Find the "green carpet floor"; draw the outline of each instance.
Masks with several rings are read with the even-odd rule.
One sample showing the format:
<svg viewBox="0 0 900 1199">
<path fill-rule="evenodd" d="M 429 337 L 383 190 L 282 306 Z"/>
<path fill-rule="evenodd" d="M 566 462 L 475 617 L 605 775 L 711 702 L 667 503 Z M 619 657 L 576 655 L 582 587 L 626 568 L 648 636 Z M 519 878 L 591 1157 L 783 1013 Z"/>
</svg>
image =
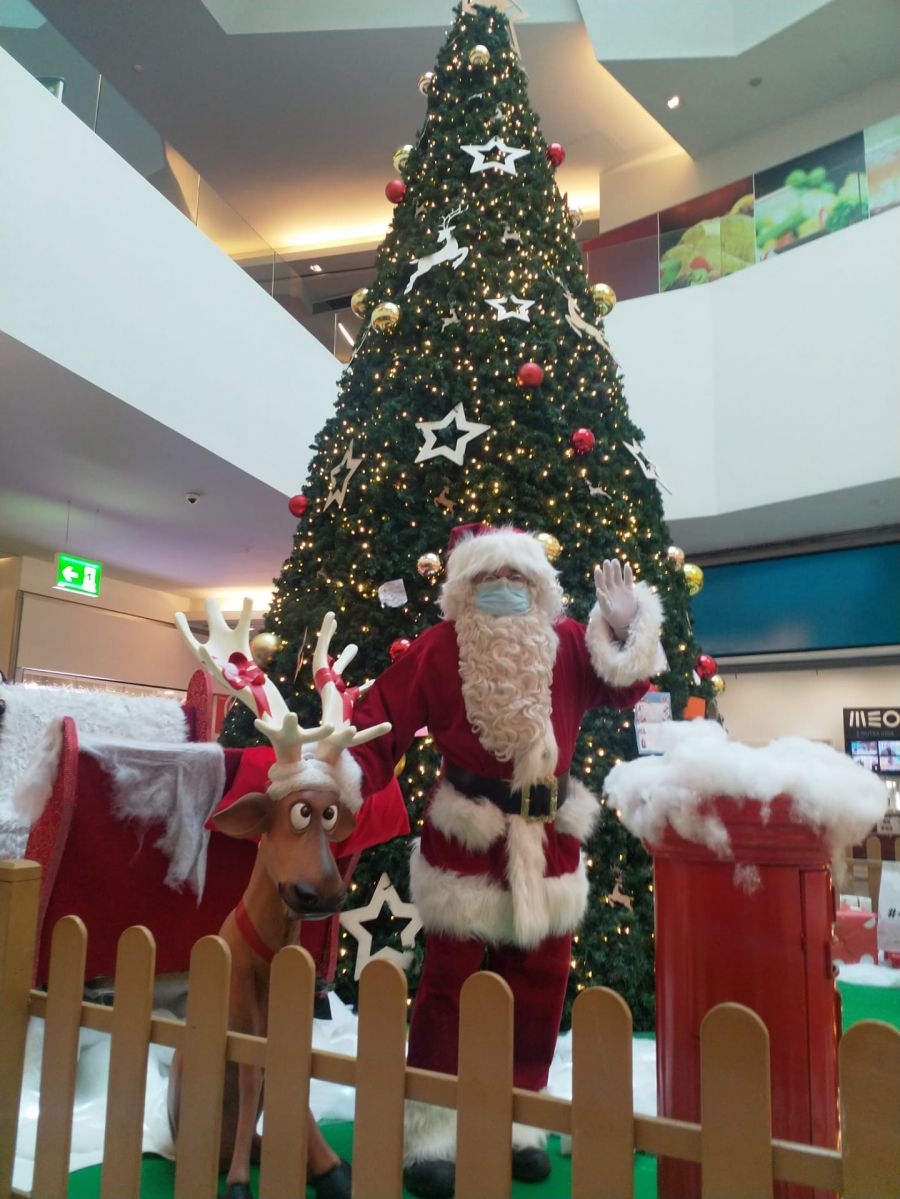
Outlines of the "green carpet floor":
<svg viewBox="0 0 900 1199">
<path fill-rule="evenodd" d="M 512 1190 L 513 1199 L 564 1199 L 570 1195 L 571 1159 L 559 1157 L 559 1138 L 552 1135 L 548 1146 L 554 1167 L 549 1179 L 539 1184 L 514 1184 Z M 174 1183 L 174 1163 L 158 1157 L 145 1156 L 142 1165 L 141 1199 L 171 1199 Z M 68 1199 L 99 1199 L 101 1167 L 95 1166 L 73 1173 L 70 1177 Z M 656 1159 L 638 1153 L 635 1159 L 635 1199 L 656 1199 Z M 351 1155 L 353 1125 L 349 1123 L 323 1123 L 322 1128 L 326 1138 L 336 1151 L 346 1158 Z M 257 1193 L 258 1171 L 254 1168 L 252 1172 L 252 1186 Z M 412 1199 L 408 1192 L 404 1191 L 404 1199 Z"/>
<path fill-rule="evenodd" d="M 900 1028 L 900 990 L 838 983 L 842 998 L 844 1030 L 860 1020 L 879 1019 Z M 571 1160 L 559 1155 L 559 1138 L 552 1135 L 548 1148 L 554 1165 L 550 1178 L 542 1184 L 513 1184 L 513 1199 L 565 1199 L 570 1193 Z M 144 1156 L 142 1167 L 142 1199 L 172 1199 L 174 1180 L 174 1163 L 155 1156 Z M 635 1199 L 656 1199 L 656 1159 L 638 1153 L 635 1158 Z M 99 1165 L 70 1174 L 69 1199 L 99 1199 L 101 1170 Z M 341 1156 L 351 1160 L 353 1124 L 348 1122 L 332 1122 L 321 1125 L 327 1140 Z M 253 1183 L 256 1190 L 257 1173 L 254 1169 Z"/>
</svg>

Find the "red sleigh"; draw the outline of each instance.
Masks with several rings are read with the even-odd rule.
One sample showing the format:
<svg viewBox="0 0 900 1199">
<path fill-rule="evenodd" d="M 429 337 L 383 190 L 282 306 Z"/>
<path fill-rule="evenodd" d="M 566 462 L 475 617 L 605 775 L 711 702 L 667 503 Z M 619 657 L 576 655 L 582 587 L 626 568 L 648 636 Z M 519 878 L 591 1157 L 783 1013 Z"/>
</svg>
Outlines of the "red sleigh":
<svg viewBox="0 0 900 1199">
<path fill-rule="evenodd" d="M 46 983 L 52 929 L 62 915 L 77 914 L 88 928 L 86 979 L 113 977 L 118 936 L 131 925 L 145 925 L 157 943 L 157 974 L 183 973 L 188 969 L 191 948 L 199 937 L 216 932 L 242 895 L 255 860 L 256 845 L 211 831 L 207 851 L 206 881 L 200 901 L 192 890 L 175 891 L 165 883 L 170 861 L 155 845 L 163 826 L 137 825 L 114 817 L 111 782 L 97 759 L 79 749 L 75 720 L 63 717 L 62 747 L 52 793 L 43 812 L 31 828 L 24 856 L 42 866 L 34 983 Z M 338 851 L 337 862 L 348 882 L 362 848 L 408 830 L 398 787 L 381 803 L 376 795 L 364 807 L 365 820 Z M 211 740 L 213 696 L 210 675 L 200 669 L 192 675 L 183 709 L 191 741 Z M 337 950 L 337 918 L 304 925 L 300 941 L 313 955 L 320 978 L 333 980 Z M 225 796 L 237 781 L 241 789 L 254 790 L 253 776 L 264 779 L 265 765 L 242 749 L 225 748 Z"/>
</svg>

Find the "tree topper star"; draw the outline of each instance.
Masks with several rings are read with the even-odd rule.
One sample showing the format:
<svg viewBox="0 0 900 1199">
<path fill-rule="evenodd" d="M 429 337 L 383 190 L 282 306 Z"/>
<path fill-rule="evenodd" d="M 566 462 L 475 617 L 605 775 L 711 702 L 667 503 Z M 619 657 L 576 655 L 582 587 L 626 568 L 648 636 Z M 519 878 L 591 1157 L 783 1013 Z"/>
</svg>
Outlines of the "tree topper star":
<svg viewBox="0 0 900 1199">
<path fill-rule="evenodd" d="M 491 429 L 490 425 L 474 423 L 466 418 L 462 401 L 438 421 L 424 421 L 416 422 L 418 429 L 422 432 L 425 442 L 415 458 L 416 463 L 440 456 L 445 456 L 457 465 L 462 465 L 465 457 L 465 451 L 470 441 Z M 447 427 L 454 422 L 460 434 L 454 447 L 436 444 L 436 431 Z"/>
<path fill-rule="evenodd" d="M 630 442 L 623 441 L 624 448 L 630 452 L 640 466 L 645 477 L 649 479 L 654 479 L 669 495 L 673 494 L 671 490 L 662 479 L 653 463 L 647 458 L 638 442 L 635 440 Z"/>
<path fill-rule="evenodd" d="M 535 302 L 519 298 L 512 294 L 506 296 L 486 300 L 487 304 L 495 309 L 497 322 L 509 319 L 517 319 L 530 324 L 528 310 Z M 513 305 L 513 307 L 507 307 L 507 303 Z"/>
<path fill-rule="evenodd" d="M 323 508 L 323 513 L 333 503 L 342 508 L 350 480 L 361 463 L 362 457 L 353 459 L 353 451 L 354 439 L 351 439 L 350 445 L 338 463 L 330 472 L 331 485 L 328 497 Z M 346 473 L 340 483 L 336 480 L 342 469 L 346 469 Z"/>
<path fill-rule="evenodd" d="M 516 175 L 516 160 L 531 153 L 529 149 L 511 147 L 495 135 L 487 143 L 480 145 L 464 145 L 460 148 L 474 158 L 469 173 L 480 172 L 491 169 L 512 175 Z M 495 159 L 487 160 L 484 156 L 492 150 L 497 150 L 501 157 Z"/>
<path fill-rule="evenodd" d="M 339 918 L 340 924 L 358 943 L 354 979 L 358 980 L 364 967 L 371 959 L 387 959 L 406 969 L 412 961 L 412 951 L 416 936 L 422 927 L 422 921 L 415 905 L 401 900 L 387 873 L 382 873 L 369 903 L 364 907 L 342 912 Z M 400 941 L 406 952 L 401 953 L 386 945 L 372 954 L 372 935 L 363 925 L 376 919 L 386 903 L 394 917 L 408 920 L 400 935 Z"/>
</svg>

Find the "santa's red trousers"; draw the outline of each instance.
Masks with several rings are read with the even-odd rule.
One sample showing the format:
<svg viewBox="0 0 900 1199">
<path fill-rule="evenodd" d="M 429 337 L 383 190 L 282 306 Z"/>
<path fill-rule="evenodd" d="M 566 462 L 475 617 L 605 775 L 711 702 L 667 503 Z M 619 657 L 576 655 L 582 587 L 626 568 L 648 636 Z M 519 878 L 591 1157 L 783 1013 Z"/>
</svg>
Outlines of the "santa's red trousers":
<svg viewBox="0 0 900 1199">
<path fill-rule="evenodd" d="M 510 986 L 514 999 L 514 1086 L 536 1091 L 545 1088 L 556 1044 L 570 968 L 571 938 L 569 934 L 548 938 L 528 951 L 511 945 L 488 946 L 476 939 L 459 939 L 431 932 L 426 939 L 423 971 L 414 1002 L 409 1035 L 408 1064 L 450 1074 L 457 1074 L 460 990 L 468 977 L 483 968 L 499 974 Z"/>
</svg>

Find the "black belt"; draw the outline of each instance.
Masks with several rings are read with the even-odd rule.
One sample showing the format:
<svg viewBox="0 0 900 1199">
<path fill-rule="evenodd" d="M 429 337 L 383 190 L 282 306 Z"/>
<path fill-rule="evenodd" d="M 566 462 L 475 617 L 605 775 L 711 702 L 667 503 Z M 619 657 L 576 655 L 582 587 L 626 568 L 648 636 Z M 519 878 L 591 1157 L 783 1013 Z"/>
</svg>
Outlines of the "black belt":
<svg viewBox="0 0 900 1199">
<path fill-rule="evenodd" d="M 554 821 L 558 809 L 567 799 L 569 771 L 550 779 L 513 790 L 510 781 L 476 774 L 445 760 L 443 768 L 444 777 L 461 793 L 472 798 L 484 797 L 508 814 L 521 816 L 526 819 L 547 822 Z"/>
</svg>

